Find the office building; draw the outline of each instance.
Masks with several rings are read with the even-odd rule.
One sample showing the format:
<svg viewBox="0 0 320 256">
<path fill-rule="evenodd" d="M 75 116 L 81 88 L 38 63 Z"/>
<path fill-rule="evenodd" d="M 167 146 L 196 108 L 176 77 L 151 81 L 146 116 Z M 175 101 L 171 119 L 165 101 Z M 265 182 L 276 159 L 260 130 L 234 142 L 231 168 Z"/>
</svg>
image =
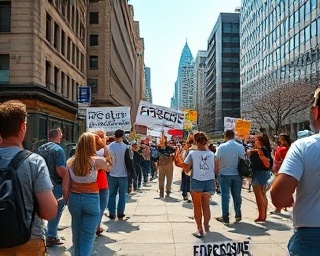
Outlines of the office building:
<svg viewBox="0 0 320 256">
<path fill-rule="evenodd" d="M 177 79 L 175 83 L 174 94 L 173 98 L 171 100 L 171 108 L 182 110 L 187 109 L 195 109 L 195 90 L 194 81 L 195 83 L 194 76 L 194 61 L 189 47 L 187 41 L 184 47 L 181 54 L 179 63 Z"/>
<path fill-rule="evenodd" d="M 315 0 L 305 0 L 299 1 L 287 0 L 277 1 L 275 0 L 267 1 L 243 0 L 241 8 L 241 65 L 241 82 L 242 96 L 241 111 L 244 118 L 250 119 L 253 112 L 252 105 L 255 101 L 260 99 L 271 93 L 278 88 L 286 88 L 287 84 L 292 84 L 296 87 L 300 87 L 302 92 L 307 85 L 318 86 L 320 79 L 320 50 L 319 46 L 320 34 L 320 15 L 319 1 Z M 298 130 L 303 129 L 304 123 L 308 117 L 304 114 L 296 113 L 284 121 L 290 126 L 291 135 L 295 135 Z M 269 129 L 269 123 L 265 121 L 264 125 Z M 299 95 L 294 96 L 299 100 Z"/>
<path fill-rule="evenodd" d="M 239 67 L 240 43 L 239 33 L 240 25 L 239 13 L 220 13 L 217 21 L 208 39 L 207 48 L 207 57 L 205 63 L 206 73 L 204 106 L 206 110 L 202 120 L 204 121 L 199 124 L 205 132 L 214 135 L 221 135 L 224 130 L 224 117 L 232 117 L 236 118 L 240 117 L 240 71 Z"/>
</svg>

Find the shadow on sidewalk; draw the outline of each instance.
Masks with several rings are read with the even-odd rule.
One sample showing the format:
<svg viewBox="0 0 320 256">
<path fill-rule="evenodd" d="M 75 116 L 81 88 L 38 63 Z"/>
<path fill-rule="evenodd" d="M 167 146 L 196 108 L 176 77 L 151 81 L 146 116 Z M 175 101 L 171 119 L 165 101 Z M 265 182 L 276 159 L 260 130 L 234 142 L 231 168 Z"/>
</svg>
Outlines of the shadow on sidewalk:
<svg viewBox="0 0 320 256">
<path fill-rule="evenodd" d="M 139 230 L 139 226 L 133 226 L 130 222 L 123 220 L 116 221 L 112 220 L 109 220 L 109 221 L 102 222 L 107 225 L 108 229 L 108 233 L 117 232 L 121 231 L 127 233 L 131 233 L 131 232 Z"/>
</svg>

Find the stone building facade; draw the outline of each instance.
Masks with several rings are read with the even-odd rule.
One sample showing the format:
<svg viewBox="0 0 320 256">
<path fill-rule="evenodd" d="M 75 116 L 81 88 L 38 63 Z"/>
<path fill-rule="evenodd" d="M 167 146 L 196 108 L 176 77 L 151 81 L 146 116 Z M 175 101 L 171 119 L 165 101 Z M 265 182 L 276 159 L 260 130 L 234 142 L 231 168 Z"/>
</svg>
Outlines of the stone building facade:
<svg viewBox="0 0 320 256">
<path fill-rule="evenodd" d="M 10 99 L 18 99 L 25 103 L 29 114 L 28 121 L 28 131 L 25 143 L 26 148 L 31 148 L 38 142 L 47 138 L 48 130 L 58 126 L 62 128 L 66 141 L 76 141 L 81 128 L 76 117 L 77 111 L 77 87 L 86 84 L 85 75 L 86 71 L 85 60 L 86 53 L 85 49 L 85 32 L 87 4 L 85 0 L 78 0 L 77 5 L 73 5 L 69 0 L 66 5 L 59 4 L 62 1 L 52 1 L 34 0 L 30 1 L 18 0 L 0 1 L 1 18 L 0 35 L 0 102 Z"/>
<path fill-rule="evenodd" d="M 132 122 L 134 122 L 138 105 L 144 94 L 144 56 L 143 58 L 144 44 L 143 40 L 139 34 L 139 23 L 133 20 L 134 14 L 133 7 L 127 4 L 127 1 L 123 0 L 115 1 L 106 0 L 104 1 L 90 1 L 88 13 L 88 42 L 87 46 L 88 60 L 87 85 L 91 86 L 92 94 L 92 106 L 98 107 L 103 106 L 127 106 L 131 107 Z"/>
<path fill-rule="evenodd" d="M 128 106 L 132 108 L 133 117 L 144 92 L 143 51 L 143 40 L 139 36 L 139 23 L 133 20 L 133 8 L 125 0 L 113 1 L 109 0 L 93 1 L 78 0 L 74 1 L 50 0 L 0 0 L 0 102 L 11 99 L 18 99 L 25 103 L 29 114 L 28 121 L 28 130 L 24 146 L 29 149 L 33 149 L 46 140 L 48 131 L 55 127 L 62 127 L 66 147 L 77 141 L 79 134 L 85 130 L 85 120 L 78 118 L 78 109 L 77 96 L 78 87 L 88 85 L 92 87 L 92 106 Z"/>
</svg>

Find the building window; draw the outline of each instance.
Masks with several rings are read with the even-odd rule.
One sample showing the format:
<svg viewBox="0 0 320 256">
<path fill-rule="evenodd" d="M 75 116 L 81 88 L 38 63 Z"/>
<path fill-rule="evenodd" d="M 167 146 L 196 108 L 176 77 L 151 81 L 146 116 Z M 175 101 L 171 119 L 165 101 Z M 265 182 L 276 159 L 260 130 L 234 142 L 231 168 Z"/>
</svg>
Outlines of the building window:
<svg viewBox="0 0 320 256">
<path fill-rule="evenodd" d="M 98 79 L 90 78 L 88 78 L 87 81 L 87 85 L 91 87 L 91 92 L 94 93 L 98 93 Z"/>
<path fill-rule="evenodd" d="M 90 46 L 98 46 L 98 35 L 90 35 Z"/>
<path fill-rule="evenodd" d="M 51 24 L 52 20 L 51 16 L 47 13 L 46 20 L 46 38 L 49 43 L 51 43 L 51 29 L 52 31 Z"/>
<path fill-rule="evenodd" d="M 309 41 L 310 39 L 310 25 L 306 27 L 305 30 L 305 42 Z"/>
<path fill-rule="evenodd" d="M 11 2 L 9 1 L 0 1 L 0 32 L 10 32 L 11 30 Z"/>
<path fill-rule="evenodd" d="M 311 25 L 311 38 L 317 35 L 317 22 L 316 24 L 317 21 L 316 20 L 312 22 Z"/>
<path fill-rule="evenodd" d="M 0 54 L 0 83 L 9 83 L 10 73 L 10 61 L 9 54 Z"/>
<path fill-rule="evenodd" d="M 312 10 L 316 9 L 317 5 L 317 0 L 311 0 L 311 10 Z"/>
<path fill-rule="evenodd" d="M 89 23 L 92 24 L 99 24 L 99 12 L 90 12 L 90 19 Z"/>
<path fill-rule="evenodd" d="M 93 70 L 98 69 L 98 56 L 90 56 L 90 69 Z"/>
</svg>

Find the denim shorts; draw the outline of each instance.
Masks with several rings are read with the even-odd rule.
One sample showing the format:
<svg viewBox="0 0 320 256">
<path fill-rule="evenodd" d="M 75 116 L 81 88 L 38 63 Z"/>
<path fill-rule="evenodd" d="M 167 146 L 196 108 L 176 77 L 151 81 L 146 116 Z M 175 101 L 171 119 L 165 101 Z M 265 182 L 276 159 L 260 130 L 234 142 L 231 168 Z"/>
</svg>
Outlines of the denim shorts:
<svg viewBox="0 0 320 256">
<path fill-rule="evenodd" d="M 190 189 L 191 193 L 193 191 L 198 192 L 202 192 L 213 195 L 215 192 L 215 180 L 213 179 L 204 181 L 200 181 L 193 179 L 191 179 L 190 184 Z"/>
<path fill-rule="evenodd" d="M 252 185 L 263 185 L 261 186 L 269 185 L 269 180 L 271 177 L 271 171 L 262 170 L 260 171 L 254 171 L 252 175 Z"/>
</svg>

